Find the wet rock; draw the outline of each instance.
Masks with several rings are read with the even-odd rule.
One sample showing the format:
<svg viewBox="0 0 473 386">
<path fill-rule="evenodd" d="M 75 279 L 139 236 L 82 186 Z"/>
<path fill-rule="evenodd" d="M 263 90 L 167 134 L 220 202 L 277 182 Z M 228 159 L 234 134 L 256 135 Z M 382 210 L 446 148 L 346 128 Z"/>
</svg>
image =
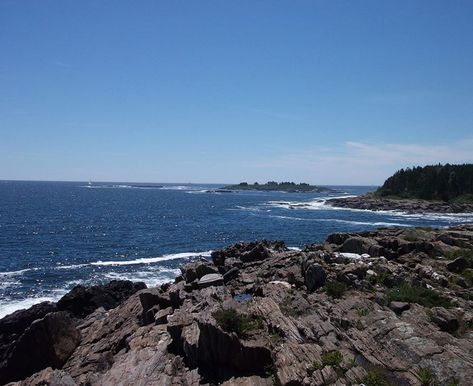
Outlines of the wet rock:
<svg viewBox="0 0 473 386">
<path fill-rule="evenodd" d="M 57 303 L 57 309 L 61 311 L 68 311 L 74 316 L 82 318 L 91 313 L 100 306 L 106 309 L 111 309 L 116 307 L 134 293 L 147 287 L 144 283 L 134 283 L 130 281 L 114 280 L 104 285 L 88 287 L 78 285 L 60 299 Z"/>
</svg>

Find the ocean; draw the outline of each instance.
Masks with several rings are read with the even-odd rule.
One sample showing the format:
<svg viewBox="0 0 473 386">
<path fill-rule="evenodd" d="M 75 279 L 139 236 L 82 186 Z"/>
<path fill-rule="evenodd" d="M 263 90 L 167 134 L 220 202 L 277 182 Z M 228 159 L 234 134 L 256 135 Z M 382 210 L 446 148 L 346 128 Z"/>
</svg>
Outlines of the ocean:
<svg viewBox="0 0 473 386">
<path fill-rule="evenodd" d="M 334 193 L 237 192 L 227 193 L 209 192 L 221 185 L 197 184 L 155 184 L 52 182 L 0 181 L 0 317 L 43 300 L 56 301 L 77 284 L 91 285 L 117 279 L 144 281 L 149 287 L 171 280 L 178 274 L 180 265 L 199 256 L 209 257 L 211 251 L 239 241 L 249 241 L 261 239 L 281 239 L 290 247 L 301 248 L 306 244 L 324 240 L 331 232 L 354 232 L 389 226 L 425 226 L 440 227 L 473 222 L 473 215 L 412 215 L 401 213 L 338 209 L 324 205 L 327 198 L 362 194 L 376 189 L 368 186 L 337 186 Z"/>
</svg>

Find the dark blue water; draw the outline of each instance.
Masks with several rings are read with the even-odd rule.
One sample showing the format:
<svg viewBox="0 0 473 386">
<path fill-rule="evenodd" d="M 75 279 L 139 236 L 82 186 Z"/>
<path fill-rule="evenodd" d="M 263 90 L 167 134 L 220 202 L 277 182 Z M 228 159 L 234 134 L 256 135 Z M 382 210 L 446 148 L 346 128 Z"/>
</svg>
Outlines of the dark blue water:
<svg viewBox="0 0 473 386">
<path fill-rule="evenodd" d="M 381 226 L 442 226 L 473 221 L 472 216 L 434 215 L 427 216 L 334 209 L 323 205 L 325 197 L 351 194 L 358 195 L 374 189 L 373 187 L 337 187 L 341 192 L 330 194 L 308 194 L 272 192 L 207 193 L 203 191 L 217 187 L 210 185 L 194 185 L 188 186 L 166 185 L 162 188 L 138 188 L 127 185 L 95 184 L 89 188 L 86 183 L 32 182 L 18 182 L 0 181 L 0 316 L 19 308 L 41 300 L 56 299 L 78 283 L 89 284 L 102 282 L 117 278 L 141 280 L 151 285 L 172 279 L 178 272 L 178 266 L 199 254 L 209 256 L 209 251 L 241 240 L 270 239 L 283 239 L 289 246 L 300 247 L 307 243 L 323 240 L 329 234 L 336 231 L 349 232 L 366 230 Z M 291 203 L 310 203 L 309 207 L 290 209 Z"/>
</svg>

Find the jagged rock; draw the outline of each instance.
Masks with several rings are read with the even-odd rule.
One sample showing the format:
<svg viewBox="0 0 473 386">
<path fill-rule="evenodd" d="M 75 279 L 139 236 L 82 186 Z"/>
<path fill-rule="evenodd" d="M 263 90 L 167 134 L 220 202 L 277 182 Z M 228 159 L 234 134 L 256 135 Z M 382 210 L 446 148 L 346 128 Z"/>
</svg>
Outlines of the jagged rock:
<svg viewBox="0 0 473 386">
<path fill-rule="evenodd" d="M 209 274 L 205 275 L 199 280 L 198 285 L 199 288 L 206 288 L 212 286 L 219 286 L 223 285 L 224 281 L 223 275 L 214 273 L 213 274 Z"/>
<path fill-rule="evenodd" d="M 348 234 L 344 233 L 333 233 L 335 234 L 330 234 L 327 238 L 327 242 L 333 244 L 340 245 L 344 243 L 350 236 Z"/>
<path fill-rule="evenodd" d="M 77 386 L 76 382 L 72 378 L 67 372 L 60 370 L 54 370 L 50 367 L 49 367 L 21 381 L 13 383 L 10 383 L 6 386 Z"/>
<path fill-rule="evenodd" d="M 240 271 L 237 267 L 233 267 L 223 274 L 223 280 L 225 284 L 238 277 Z"/>
<path fill-rule="evenodd" d="M 59 368 L 64 364 L 80 342 L 81 337 L 74 321 L 67 312 L 55 312 L 47 314 L 44 318 L 34 321 L 17 340 L 10 349 L 8 357 L 0 366 L 0 383 L 19 380 L 33 374 L 38 371 L 47 367 Z"/>
<path fill-rule="evenodd" d="M 307 376 L 308 370 L 314 363 L 321 360 L 321 349 L 318 345 L 312 344 L 299 344 L 294 342 L 290 342 L 276 349 L 274 355 L 274 362 L 276 369 L 276 377 L 278 382 L 281 386 L 302 385 L 303 380 Z"/>
<path fill-rule="evenodd" d="M 419 385 L 418 368 L 430 367 L 438 384 L 448 384 L 455 378 L 461 384 L 469 384 L 473 374 L 473 336 L 469 328 L 473 323 L 473 311 L 469 289 L 459 286 L 459 275 L 449 274 L 445 253 L 473 243 L 473 225 L 463 225 L 448 229 L 387 229 L 329 237 L 326 243 L 309 246 L 302 252 L 289 250 L 277 242 L 238 243 L 214 254 L 222 257 L 218 267 L 203 261 L 194 262 L 190 267 L 195 270 L 199 264 L 219 272 L 226 284 L 199 289 L 196 279 L 189 283 L 183 280 L 154 289 L 144 289 L 122 301 L 114 308 L 99 307 L 74 325 L 83 337 L 61 370 L 45 370 L 34 375 L 47 382 L 71 381 L 80 386 L 129 386 L 166 385 L 195 386 L 203 384 L 250 385 L 267 385 L 273 377 L 279 385 L 331 385 L 339 386 L 357 383 L 366 375 L 366 369 L 379 369 L 397 384 Z M 385 302 L 401 284 L 415 284 L 423 288 L 429 288 L 450 299 L 453 308 L 423 307 L 422 297 L 413 296 L 410 303 Z M 341 298 L 334 298 L 325 291 L 305 291 L 304 282 L 312 267 L 320 267 L 331 282 L 344 281 L 350 287 Z M 46 319 L 52 314 L 42 315 L 49 309 L 40 306 L 14 328 L 7 318 L 0 322 L 0 328 L 8 325 L 13 337 L 1 354 L 5 358 L 10 358 L 11 350 L 37 322 L 28 325 L 34 318 Z M 215 310 L 234 308 L 242 318 L 216 322 Z M 323 365 L 321 354 L 339 352 L 342 359 L 338 366 Z M 355 239 L 358 252 L 342 251 L 341 247 L 351 239 Z M 372 256 L 382 251 L 384 257 Z M 356 258 L 349 258 L 348 253 L 354 253 Z M 434 295 L 429 301 L 437 302 Z"/>
<path fill-rule="evenodd" d="M 263 374 L 266 368 L 272 364 L 271 352 L 268 346 L 264 341 L 258 340 L 241 340 L 234 334 L 227 333 L 217 326 L 215 320 L 209 315 L 201 314 L 197 320 L 199 330 L 198 353 L 198 359 L 199 367 L 210 379 L 221 380 L 228 379 L 233 375 L 250 374 L 259 375 Z"/>
<path fill-rule="evenodd" d="M 115 280 L 104 285 L 88 287 L 80 285 L 75 286 L 72 290 L 61 298 L 57 303 L 57 309 L 63 311 L 67 311 L 78 317 L 84 317 L 92 312 L 99 307 L 103 307 L 106 309 L 111 309 L 116 307 L 133 294 L 139 290 L 146 288 L 145 283 L 134 283 L 130 281 Z"/>
<path fill-rule="evenodd" d="M 172 315 L 173 311 L 172 307 L 169 307 L 158 311 L 154 316 L 155 325 L 156 324 L 163 324 L 167 323 L 167 319 L 169 315 Z"/>
<path fill-rule="evenodd" d="M 44 317 L 48 313 L 56 311 L 56 304 L 51 302 L 41 302 L 27 309 L 19 310 L 0 319 L 0 336 L 8 336 L 9 340 L 13 339 L 13 335 L 17 335 L 23 333 L 26 328 L 30 326 L 33 321 Z"/>
<path fill-rule="evenodd" d="M 314 291 L 319 288 L 325 285 L 326 278 L 327 276 L 325 271 L 323 267 L 319 264 L 314 263 L 308 266 L 304 274 L 305 285 L 309 291 Z"/>
<path fill-rule="evenodd" d="M 11 314 L 6 316 L 0 320 L 0 364 L 7 360 L 8 354 L 18 338 L 35 320 L 41 319 L 47 314 L 51 312 L 55 312 L 57 309 L 55 304 L 50 302 L 42 302 L 24 310 L 19 310 Z"/>
<path fill-rule="evenodd" d="M 460 273 L 465 270 L 468 266 L 468 261 L 463 257 L 459 257 L 455 259 L 454 260 L 447 263 L 447 269 L 451 272 Z"/>
<path fill-rule="evenodd" d="M 442 331 L 453 332 L 459 329 L 459 321 L 457 315 L 450 311 L 442 307 L 435 307 L 431 309 L 431 319 Z"/>
<path fill-rule="evenodd" d="M 249 377 L 244 377 L 232 378 L 229 380 L 222 383 L 221 386 L 271 386 L 274 384 L 271 378 L 264 378 L 257 376 L 251 376 Z"/>
</svg>

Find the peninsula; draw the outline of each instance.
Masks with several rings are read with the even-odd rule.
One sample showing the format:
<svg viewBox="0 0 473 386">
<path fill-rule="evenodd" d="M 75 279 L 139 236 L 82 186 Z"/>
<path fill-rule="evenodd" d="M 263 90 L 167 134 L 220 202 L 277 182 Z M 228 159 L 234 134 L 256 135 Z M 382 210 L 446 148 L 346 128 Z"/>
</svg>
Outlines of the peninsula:
<svg viewBox="0 0 473 386">
<path fill-rule="evenodd" d="M 270 181 L 264 184 L 259 184 L 257 181 L 253 184 L 249 184 L 246 182 L 242 182 L 238 184 L 234 185 L 229 185 L 222 188 L 222 189 L 231 191 L 238 190 L 266 191 L 281 191 L 295 193 L 302 193 L 309 192 L 313 193 L 328 192 L 333 192 L 334 190 L 327 187 L 311 185 L 306 183 L 301 183 L 297 184 L 293 182 L 280 182 Z"/>
<path fill-rule="evenodd" d="M 448 164 L 444 165 L 430 165 L 430 166 L 401 169 L 388 178 L 375 192 L 356 197 L 339 198 L 327 200 L 326 204 L 337 207 L 372 210 L 391 210 L 412 213 L 473 213 L 473 164 L 452 165 Z"/>
</svg>

